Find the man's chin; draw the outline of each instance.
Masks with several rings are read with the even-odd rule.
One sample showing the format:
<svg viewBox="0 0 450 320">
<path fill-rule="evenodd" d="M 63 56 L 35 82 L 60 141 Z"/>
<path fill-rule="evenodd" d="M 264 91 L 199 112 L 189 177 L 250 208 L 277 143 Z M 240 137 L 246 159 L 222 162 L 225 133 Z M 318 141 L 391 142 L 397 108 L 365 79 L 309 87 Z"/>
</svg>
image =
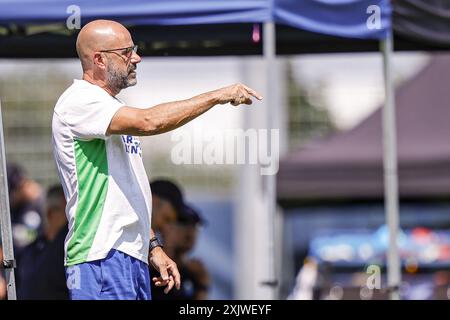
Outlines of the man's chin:
<svg viewBox="0 0 450 320">
<path fill-rule="evenodd" d="M 135 86 L 137 83 L 137 79 L 135 78 L 130 78 L 132 79 L 128 79 L 127 84 L 128 87 Z"/>
</svg>

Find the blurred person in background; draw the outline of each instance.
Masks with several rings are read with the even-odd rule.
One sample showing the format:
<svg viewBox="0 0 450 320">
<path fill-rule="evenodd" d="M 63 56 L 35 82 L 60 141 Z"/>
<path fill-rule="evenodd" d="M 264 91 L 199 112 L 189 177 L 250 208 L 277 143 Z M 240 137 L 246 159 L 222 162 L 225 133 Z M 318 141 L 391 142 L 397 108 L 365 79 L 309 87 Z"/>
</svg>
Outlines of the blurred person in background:
<svg viewBox="0 0 450 320">
<path fill-rule="evenodd" d="M 174 292 L 170 292 L 166 296 L 160 288 L 153 286 L 152 291 L 153 298 L 156 300 L 207 300 L 211 281 L 209 273 L 202 261 L 198 259 L 189 257 L 189 253 L 192 251 L 196 244 L 199 229 L 206 223 L 199 212 L 189 205 L 184 205 L 177 217 L 176 224 L 169 224 L 163 229 L 162 236 L 165 240 L 164 244 L 167 252 L 171 254 L 178 266 L 182 280 L 181 290 Z"/>
<path fill-rule="evenodd" d="M 46 214 L 44 218 L 43 230 L 36 240 L 23 249 L 22 253 L 18 260 L 17 267 L 17 293 L 18 299 L 52 299 L 65 300 L 69 298 L 65 275 L 64 262 L 64 241 L 68 230 L 65 209 L 66 204 L 63 189 L 60 185 L 56 185 L 49 188 L 47 192 L 45 204 Z"/>
<path fill-rule="evenodd" d="M 314 300 L 314 291 L 317 284 L 318 274 L 319 273 L 317 261 L 312 257 L 306 257 L 303 266 L 297 275 L 295 284 L 294 288 L 288 297 L 288 300 Z"/>
<path fill-rule="evenodd" d="M 184 205 L 183 194 L 179 186 L 170 180 L 164 179 L 156 179 L 149 184 L 152 191 L 152 218 L 151 225 L 155 233 L 161 240 L 164 246 L 165 251 L 169 256 L 173 257 L 173 250 L 165 245 L 166 241 L 165 237 L 170 233 L 170 227 L 176 223 L 180 210 Z M 162 299 L 158 296 L 155 298 L 155 294 L 160 295 L 158 294 L 164 295 L 164 291 L 151 282 L 151 289 L 152 299 Z M 150 264 L 150 274 L 154 274 L 154 269 Z M 169 292 L 171 297 L 174 294 Z"/>
<path fill-rule="evenodd" d="M 181 209 L 184 205 L 183 194 L 179 186 L 173 182 L 165 179 L 155 179 L 150 185 L 152 192 L 152 227 L 155 232 L 164 241 L 162 234 L 167 226 L 173 224 L 177 221 L 177 217 Z"/>
<path fill-rule="evenodd" d="M 41 230 L 43 206 L 43 196 L 41 187 L 33 180 L 27 177 L 24 169 L 19 165 L 12 163 L 7 163 L 7 177 L 9 193 L 10 208 L 13 239 L 15 257 L 19 257 L 24 247 L 34 241 Z"/>
</svg>

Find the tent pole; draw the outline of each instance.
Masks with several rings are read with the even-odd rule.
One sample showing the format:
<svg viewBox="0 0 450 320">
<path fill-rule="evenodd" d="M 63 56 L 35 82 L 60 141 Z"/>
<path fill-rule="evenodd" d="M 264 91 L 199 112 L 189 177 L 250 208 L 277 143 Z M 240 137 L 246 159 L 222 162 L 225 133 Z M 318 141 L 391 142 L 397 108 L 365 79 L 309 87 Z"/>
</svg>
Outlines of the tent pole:
<svg viewBox="0 0 450 320">
<path fill-rule="evenodd" d="M 5 269 L 5 275 L 7 287 L 7 296 L 8 300 L 16 300 L 16 292 L 14 271 L 15 264 L 13 248 L 12 233 L 10 215 L 9 199 L 7 179 L 6 163 L 4 139 L 3 122 L 2 118 L 1 101 L 0 104 L 0 144 L 1 148 L 0 179 L 0 220 L 2 240 L 3 256 L 3 265 Z"/>
<path fill-rule="evenodd" d="M 274 129 L 274 120 L 276 117 L 274 114 L 277 110 L 274 100 L 275 97 L 273 91 L 278 84 L 274 83 L 275 77 L 275 48 L 276 44 L 275 39 L 275 23 L 271 21 L 269 22 L 264 22 L 263 31 L 263 50 L 265 65 L 266 91 L 265 89 L 266 110 L 265 114 L 268 137 L 271 137 L 271 129 Z M 268 272 L 268 279 L 262 283 L 272 288 L 272 298 L 277 300 L 278 282 L 276 277 L 275 262 L 275 237 L 274 232 L 275 226 L 276 204 L 276 175 L 266 175 L 262 177 L 267 216 L 267 236 Z M 271 148 L 273 143 L 278 143 L 278 141 L 270 141 Z"/>
<path fill-rule="evenodd" d="M 383 144 L 384 188 L 384 196 L 386 220 L 389 228 L 389 243 L 387 257 L 387 272 L 388 286 L 390 293 L 390 297 L 393 301 L 400 299 L 399 290 L 401 279 L 401 268 L 398 245 L 399 221 L 399 207 L 398 184 L 397 162 L 395 108 L 395 95 L 392 72 L 393 39 L 392 32 L 389 32 L 388 36 L 380 42 L 383 55 L 383 63 L 385 86 L 385 104 L 383 110 Z"/>
</svg>

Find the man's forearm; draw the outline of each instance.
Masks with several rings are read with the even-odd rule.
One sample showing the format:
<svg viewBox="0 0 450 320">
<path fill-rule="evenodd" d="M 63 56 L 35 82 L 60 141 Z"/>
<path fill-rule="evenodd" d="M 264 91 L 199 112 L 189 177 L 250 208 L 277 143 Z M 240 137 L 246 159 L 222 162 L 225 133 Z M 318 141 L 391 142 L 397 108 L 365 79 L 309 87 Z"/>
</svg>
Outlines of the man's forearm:
<svg viewBox="0 0 450 320">
<path fill-rule="evenodd" d="M 199 95 L 189 99 L 180 101 L 165 103 L 146 109 L 142 109 L 124 106 L 117 111 L 112 120 L 105 135 L 122 134 L 144 136 L 159 134 L 175 129 L 194 119 L 216 105 L 221 104 L 230 103 L 235 106 L 242 104 L 252 104 L 251 96 L 261 101 L 262 97 L 252 89 L 242 84 L 235 84 L 230 86 L 205 93 Z"/>
<path fill-rule="evenodd" d="M 143 114 L 144 120 L 147 125 L 145 129 L 145 135 L 152 135 L 164 133 L 170 131 L 179 127 L 194 119 L 210 109 L 214 106 L 221 103 L 220 89 L 202 94 L 186 100 L 165 103 L 154 106 L 154 107 L 142 110 Z"/>
</svg>

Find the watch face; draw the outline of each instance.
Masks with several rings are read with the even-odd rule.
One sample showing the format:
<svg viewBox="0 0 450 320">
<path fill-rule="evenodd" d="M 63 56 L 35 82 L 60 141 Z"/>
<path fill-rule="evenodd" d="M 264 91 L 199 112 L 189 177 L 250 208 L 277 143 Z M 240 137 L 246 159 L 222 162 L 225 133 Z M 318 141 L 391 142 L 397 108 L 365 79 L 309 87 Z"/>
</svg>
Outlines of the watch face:
<svg viewBox="0 0 450 320">
<path fill-rule="evenodd" d="M 150 248 L 152 249 L 159 246 L 159 247 L 163 247 L 163 246 L 159 239 L 157 238 L 153 239 L 152 239 L 150 243 Z"/>
</svg>

